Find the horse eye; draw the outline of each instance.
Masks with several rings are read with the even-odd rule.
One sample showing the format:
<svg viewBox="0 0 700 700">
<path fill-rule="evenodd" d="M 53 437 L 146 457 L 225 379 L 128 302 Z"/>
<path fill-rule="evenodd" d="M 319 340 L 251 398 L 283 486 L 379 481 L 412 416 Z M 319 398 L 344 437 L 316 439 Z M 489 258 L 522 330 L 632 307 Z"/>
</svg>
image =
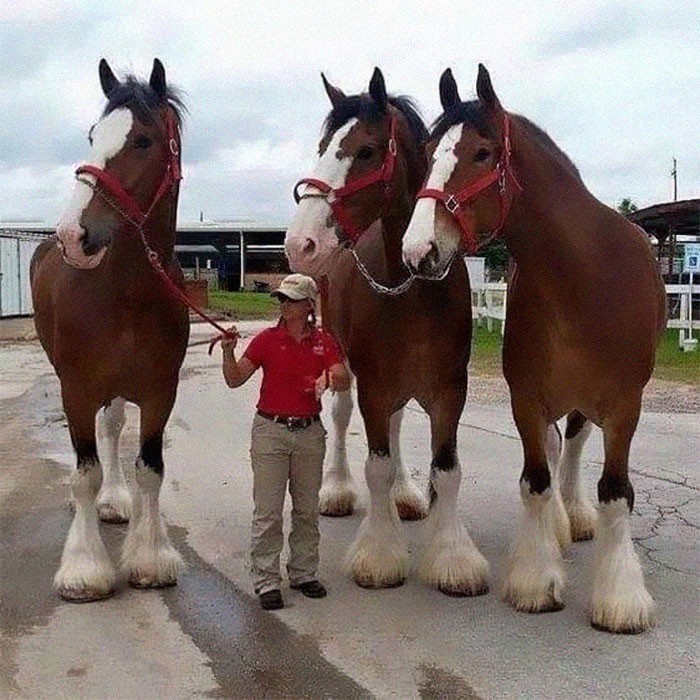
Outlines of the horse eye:
<svg viewBox="0 0 700 700">
<path fill-rule="evenodd" d="M 486 160 L 490 157 L 491 153 L 489 150 L 481 148 L 483 149 L 479 149 L 474 157 L 474 162 L 482 162 Z"/>
<path fill-rule="evenodd" d="M 145 149 L 149 148 L 152 144 L 152 140 L 148 137 L 144 135 L 140 135 L 135 138 L 134 143 L 134 147 L 140 149 Z"/>
<path fill-rule="evenodd" d="M 364 146 L 359 149 L 356 157 L 362 160 L 366 160 L 370 158 L 373 154 L 373 148 L 368 146 Z"/>
</svg>

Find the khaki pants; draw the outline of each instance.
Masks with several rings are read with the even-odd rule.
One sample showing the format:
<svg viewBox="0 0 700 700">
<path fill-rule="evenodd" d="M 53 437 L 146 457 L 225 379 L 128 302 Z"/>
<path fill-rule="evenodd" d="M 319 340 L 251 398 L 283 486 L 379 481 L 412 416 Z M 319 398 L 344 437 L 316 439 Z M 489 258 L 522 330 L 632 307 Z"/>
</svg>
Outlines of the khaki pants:
<svg viewBox="0 0 700 700">
<path fill-rule="evenodd" d="M 292 501 L 291 531 L 289 535 L 290 554 L 287 569 L 290 584 L 299 585 L 317 577 L 319 534 L 318 526 L 319 510 L 319 496 L 326 445 L 326 431 L 320 421 L 312 423 L 309 427 L 291 432 L 283 425 L 256 415 L 253 422 L 251 440 L 251 462 L 254 479 L 254 507 L 251 550 L 251 569 L 256 595 L 280 588 L 280 556 L 283 545 L 283 507 L 288 483 Z"/>
</svg>

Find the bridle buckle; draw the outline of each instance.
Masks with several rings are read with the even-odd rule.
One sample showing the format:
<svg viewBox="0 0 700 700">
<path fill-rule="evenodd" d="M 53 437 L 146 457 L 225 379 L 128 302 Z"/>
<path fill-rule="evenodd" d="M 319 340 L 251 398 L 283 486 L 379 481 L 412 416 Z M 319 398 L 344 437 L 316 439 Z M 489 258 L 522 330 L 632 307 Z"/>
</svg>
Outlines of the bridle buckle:
<svg viewBox="0 0 700 700">
<path fill-rule="evenodd" d="M 454 215 L 458 209 L 460 205 L 457 199 L 453 195 L 449 195 L 449 196 L 444 203 L 445 207 L 450 214 Z"/>
</svg>

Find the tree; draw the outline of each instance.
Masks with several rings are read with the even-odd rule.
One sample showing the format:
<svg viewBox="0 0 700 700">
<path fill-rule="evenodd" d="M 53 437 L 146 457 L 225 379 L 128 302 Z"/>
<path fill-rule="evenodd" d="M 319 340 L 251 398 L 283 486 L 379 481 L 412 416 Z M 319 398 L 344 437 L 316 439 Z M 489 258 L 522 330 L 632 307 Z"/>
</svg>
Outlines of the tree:
<svg viewBox="0 0 700 700">
<path fill-rule="evenodd" d="M 632 213 L 638 211 L 638 207 L 631 198 L 625 196 L 620 202 L 617 207 L 617 211 L 623 215 L 628 216 Z"/>
</svg>

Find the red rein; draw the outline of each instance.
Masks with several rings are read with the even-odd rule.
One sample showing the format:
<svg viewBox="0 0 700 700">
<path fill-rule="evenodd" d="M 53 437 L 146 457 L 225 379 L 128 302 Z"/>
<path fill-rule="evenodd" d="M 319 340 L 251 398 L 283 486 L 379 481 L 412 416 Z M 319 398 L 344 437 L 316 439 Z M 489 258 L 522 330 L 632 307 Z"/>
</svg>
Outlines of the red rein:
<svg viewBox="0 0 700 700">
<path fill-rule="evenodd" d="M 296 183 L 293 192 L 295 200 L 297 204 L 305 197 L 310 195 L 299 195 L 298 190 L 301 184 L 311 185 L 320 191 L 322 196 L 326 198 L 338 225 L 349 240 L 355 244 L 365 230 L 357 228 L 344 206 L 344 200 L 356 193 L 376 183 L 385 183 L 385 195 L 388 199 L 391 195 L 390 184 L 393 177 L 397 155 L 396 132 L 397 117 L 393 115 L 391 120 L 389 141 L 386 155 L 381 167 L 370 172 L 338 188 L 332 188 L 330 184 L 315 178 L 303 178 Z"/>
<path fill-rule="evenodd" d="M 85 174 L 92 176 L 96 179 L 99 193 L 121 216 L 134 226 L 141 236 L 149 262 L 157 274 L 161 277 L 171 294 L 192 310 L 196 314 L 216 328 L 221 334 L 211 343 L 209 351 L 210 355 L 215 344 L 224 337 L 235 337 L 235 334 L 229 332 L 193 303 L 179 286 L 175 284 L 163 267 L 160 257 L 148 244 L 143 233 L 143 226 L 156 205 L 170 187 L 175 187 L 182 178 L 177 126 L 171 111 L 167 109 L 165 117 L 168 141 L 168 160 L 163 178 L 150 205 L 146 211 L 142 211 L 135 199 L 125 191 L 120 182 L 112 175 L 94 165 L 81 165 L 76 170 L 76 177 Z M 112 196 L 107 197 L 105 193 Z"/>
<path fill-rule="evenodd" d="M 425 198 L 431 198 L 439 201 L 456 220 L 460 228 L 464 245 L 468 253 L 475 253 L 479 246 L 474 227 L 467 217 L 462 205 L 471 200 L 494 183 L 498 183 L 500 206 L 500 216 L 498 224 L 491 234 L 491 238 L 498 235 L 504 225 L 512 199 L 512 195 L 508 196 L 507 187 L 507 181 L 509 177 L 520 192 L 522 189 L 514 173 L 510 162 L 511 154 L 510 129 L 510 122 L 506 113 L 504 117 L 503 136 L 503 149 L 501 157 L 493 170 L 478 178 L 461 189 L 453 193 L 430 188 L 421 189 L 416 195 L 416 199 Z"/>
</svg>

